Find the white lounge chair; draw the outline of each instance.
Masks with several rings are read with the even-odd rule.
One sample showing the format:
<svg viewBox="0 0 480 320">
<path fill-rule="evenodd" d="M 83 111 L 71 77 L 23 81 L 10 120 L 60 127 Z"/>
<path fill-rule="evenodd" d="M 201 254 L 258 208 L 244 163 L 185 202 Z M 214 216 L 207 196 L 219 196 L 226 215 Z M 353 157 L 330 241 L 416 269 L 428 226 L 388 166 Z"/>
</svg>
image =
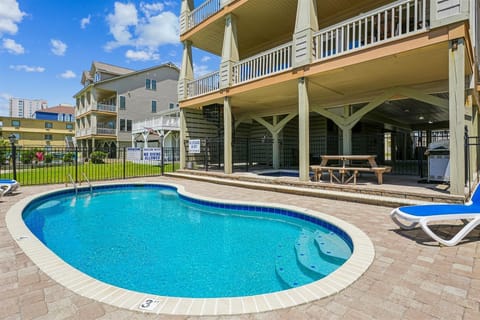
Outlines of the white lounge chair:
<svg viewBox="0 0 480 320">
<path fill-rule="evenodd" d="M 0 179 L 0 184 L 1 194 L 2 196 L 17 190 L 20 184 L 15 180 L 11 179 Z"/>
<path fill-rule="evenodd" d="M 419 205 L 400 207 L 393 210 L 390 215 L 392 219 L 400 228 L 408 230 L 420 225 L 424 232 L 437 242 L 447 246 L 453 246 L 457 244 L 469 233 L 480 224 L 480 188 L 477 186 L 470 200 L 467 204 L 437 204 Z M 463 228 L 454 236 L 449 241 L 440 237 L 431 230 L 428 224 L 432 222 L 445 221 L 455 221 L 460 219 L 464 224 Z"/>
</svg>

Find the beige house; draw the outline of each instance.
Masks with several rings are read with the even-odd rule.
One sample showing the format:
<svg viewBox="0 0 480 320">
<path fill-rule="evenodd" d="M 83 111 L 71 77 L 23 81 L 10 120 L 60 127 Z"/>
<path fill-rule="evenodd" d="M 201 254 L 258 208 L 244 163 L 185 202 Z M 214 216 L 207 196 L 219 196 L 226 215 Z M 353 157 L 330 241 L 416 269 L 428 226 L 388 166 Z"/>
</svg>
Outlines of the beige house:
<svg viewBox="0 0 480 320">
<path fill-rule="evenodd" d="M 474 181 L 478 170 L 477 146 L 465 153 L 464 134 L 478 136 L 479 47 L 480 43 L 479 2 L 474 0 L 347 0 L 327 1 L 305 0 L 207 0 L 195 8 L 192 0 L 182 0 L 180 27 L 184 48 L 178 88 L 182 128 L 181 145 L 188 146 L 190 140 L 199 141 L 205 153 L 197 157 L 186 146 L 181 154 L 181 168 L 193 163 L 200 166 L 203 158 L 215 163 L 227 174 L 260 164 L 275 168 L 296 167 L 301 181 L 309 180 L 309 165 L 318 164 L 321 155 L 374 154 L 379 163 L 392 166 L 392 173 L 421 175 L 422 168 L 417 165 L 431 142 L 446 140 L 450 155 L 449 166 L 450 193 L 463 195 L 467 177 Z M 220 68 L 216 72 L 194 79 L 192 50 L 193 46 L 221 57 Z M 465 165 L 468 156 L 468 173 Z"/>
<path fill-rule="evenodd" d="M 90 70 L 84 72 L 81 81 L 83 88 L 74 95 L 76 102 L 75 111 L 76 143 L 87 155 L 96 150 L 112 151 L 119 147 L 127 147 L 132 145 L 132 131 L 133 123 L 146 120 L 170 109 L 177 108 L 177 98 L 176 91 L 179 72 L 178 68 L 170 63 L 155 66 L 147 69 L 136 71 L 99 62 L 93 62 Z"/>
</svg>

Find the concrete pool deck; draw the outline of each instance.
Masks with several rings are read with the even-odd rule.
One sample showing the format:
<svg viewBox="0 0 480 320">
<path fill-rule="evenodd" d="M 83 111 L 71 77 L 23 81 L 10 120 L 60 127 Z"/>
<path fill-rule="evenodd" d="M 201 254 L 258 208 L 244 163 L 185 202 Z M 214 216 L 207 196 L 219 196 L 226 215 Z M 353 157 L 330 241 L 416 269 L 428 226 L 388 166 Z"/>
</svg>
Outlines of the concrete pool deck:
<svg viewBox="0 0 480 320">
<path fill-rule="evenodd" d="M 341 219 L 356 226 L 369 236 L 375 247 L 375 260 L 363 276 L 344 290 L 333 296 L 298 306 L 269 312 L 220 317 L 224 319 L 392 319 L 480 319 L 480 229 L 476 229 L 467 237 L 467 241 L 455 247 L 440 247 L 423 234 L 423 230 L 400 231 L 388 216 L 392 208 L 357 203 L 214 184 L 206 182 L 166 177 L 125 180 L 129 182 L 138 181 L 172 183 L 185 186 L 186 191 L 203 196 L 234 200 L 287 204 L 322 212 Z M 15 195 L 0 198 L 0 319 L 191 319 L 196 317 L 146 314 L 122 309 L 88 299 L 74 293 L 45 275 L 22 251 L 5 227 L 5 215 L 9 208 L 23 198 L 46 191 L 59 188 L 63 185 L 21 187 Z M 441 228 L 446 234 L 457 227 Z"/>
</svg>

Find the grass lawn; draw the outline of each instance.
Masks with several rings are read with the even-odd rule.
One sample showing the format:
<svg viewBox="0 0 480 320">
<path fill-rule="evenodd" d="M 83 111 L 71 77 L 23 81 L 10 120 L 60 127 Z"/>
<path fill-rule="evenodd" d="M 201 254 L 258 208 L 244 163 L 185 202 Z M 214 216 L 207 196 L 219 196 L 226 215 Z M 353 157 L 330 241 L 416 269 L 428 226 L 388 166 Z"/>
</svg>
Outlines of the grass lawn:
<svg viewBox="0 0 480 320">
<path fill-rule="evenodd" d="M 59 183 L 70 183 L 69 174 L 75 181 L 75 176 L 78 181 L 85 181 L 84 173 L 90 181 L 109 180 L 137 177 L 161 175 L 161 167 L 157 165 L 147 164 L 141 164 L 128 162 L 96 164 L 89 163 L 75 165 L 73 164 L 49 165 L 25 168 L 21 166 L 17 169 L 17 175 L 16 180 L 22 185 L 54 184 Z M 12 179 L 13 173 L 10 171 L 0 173 L 0 178 L 7 179 Z M 164 172 L 170 172 L 174 171 L 172 164 L 164 164 Z M 179 169 L 179 164 L 175 163 L 175 169 Z"/>
</svg>

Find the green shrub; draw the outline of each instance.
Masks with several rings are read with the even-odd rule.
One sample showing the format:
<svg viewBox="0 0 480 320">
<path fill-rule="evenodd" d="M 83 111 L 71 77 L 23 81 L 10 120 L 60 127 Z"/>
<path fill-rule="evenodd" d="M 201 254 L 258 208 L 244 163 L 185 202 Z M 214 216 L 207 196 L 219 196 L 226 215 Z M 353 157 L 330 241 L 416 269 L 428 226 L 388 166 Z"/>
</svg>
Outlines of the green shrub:
<svg viewBox="0 0 480 320">
<path fill-rule="evenodd" d="M 68 163 L 72 163 L 74 160 L 74 153 L 70 152 L 63 154 L 63 162 Z"/>
<path fill-rule="evenodd" d="M 25 150 L 21 152 L 21 160 L 23 164 L 28 164 L 32 163 L 32 162 L 35 157 L 35 150 L 31 149 L 27 150 Z"/>
<path fill-rule="evenodd" d="M 52 163 L 53 159 L 53 155 L 50 153 L 46 154 L 45 153 L 44 159 L 45 163 Z"/>
<path fill-rule="evenodd" d="M 91 162 L 95 164 L 102 164 L 106 158 L 107 157 L 107 153 L 100 151 L 95 151 L 90 154 L 90 156 Z"/>
</svg>

